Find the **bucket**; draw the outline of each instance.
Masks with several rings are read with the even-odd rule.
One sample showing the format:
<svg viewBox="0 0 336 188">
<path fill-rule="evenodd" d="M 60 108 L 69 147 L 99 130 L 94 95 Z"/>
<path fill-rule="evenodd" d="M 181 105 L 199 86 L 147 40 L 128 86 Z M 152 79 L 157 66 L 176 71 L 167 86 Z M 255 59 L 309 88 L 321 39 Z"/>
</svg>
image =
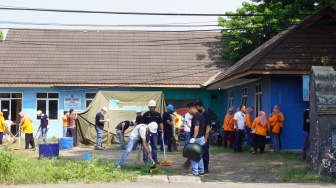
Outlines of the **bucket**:
<svg viewBox="0 0 336 188">
<path fill-rule="evenodd" d="M 55 143 L 51 143 L 47 144 L 40 144 L 39 147 L 39 158 L 45 157 L 47 158 L 58 157 L 59 155 L 59 144 Z"/>
<path fill-rule="evenodd" d="M 71 137 L 61 137 L 60 139 L 59 137 L 59 141 L 60 149 L 63 150 L 72 150 L 73 148 L 73 138 Z"/>
</svg>

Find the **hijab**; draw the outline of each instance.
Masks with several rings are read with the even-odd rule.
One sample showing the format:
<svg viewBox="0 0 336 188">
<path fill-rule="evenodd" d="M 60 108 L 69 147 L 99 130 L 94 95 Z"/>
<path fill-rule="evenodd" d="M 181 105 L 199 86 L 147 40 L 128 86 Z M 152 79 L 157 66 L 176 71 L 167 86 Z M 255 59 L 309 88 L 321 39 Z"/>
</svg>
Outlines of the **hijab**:
<svg viewBox="0 0 336 188">
<path fill-rule="evenodd" d="M 267 125 L 266 124 L 266 115 L 264 111 L 259 111 L 258 117 L 259 123 L 263 126 Z"/>
<path fill-rule="evenodd" d="M 229 121 L 225 123 L 228 124 L 229 124 L 230 119 L 233 118 L 234 114 L 233 112 L 233 108 L 229 108 L 227 112 L 227 117 L 228 115 L 227 121 Z M 232 114 L 230 114 L 230 111 L 232 111 Z"/>
</svg>

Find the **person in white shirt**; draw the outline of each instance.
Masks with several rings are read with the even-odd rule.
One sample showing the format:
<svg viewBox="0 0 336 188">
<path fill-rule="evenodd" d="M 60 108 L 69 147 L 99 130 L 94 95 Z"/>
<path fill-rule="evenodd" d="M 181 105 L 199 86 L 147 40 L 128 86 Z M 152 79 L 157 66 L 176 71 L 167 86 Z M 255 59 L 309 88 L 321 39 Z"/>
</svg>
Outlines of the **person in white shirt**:
<svg viewBox="0 0 336 188">
<path fill-rule="evenodd" d="M 185 145 L 189 142 L 190 138 L 190 129 L 191 125 L 192 115 L 191 116 L 188 112 L 185 114 L 184 123 L 184 127 L 185 141 Z"/>
<path fill-rule="evenodd" d="M 242 152 L 242 145 L 244 140 L 245 134 L 245 119 L 246 119 L 245 115 L 245 111 L 246 107 L 243 105 L 242 104 L 239 108 L 239 111 L 236 112 L 234 116 L 234 122 L 235 135 L 234 148 L 234 152 Z"/>
<path fill-rule="evenodd" d="M 151 153 L 149 150 L 148 144 L 146 139 L 147 135 L 151 134 L 152 133 L 157 133 L 158 124 L 156 122 L 152 122 L 147 125 L 145 124 L 138 124 L 132 131 L 129 137 L 129 139 L 127 147 L 122 156 L 118 164 L 117 168 L 121 168 L 125 160 L 128 155 L 132 150 L 132 148 L 137 146 L 138 144 L 142 144 L 143 147 L 149 159 L 151 159 L 151 161 L 153 161 Z"/>
</svg>

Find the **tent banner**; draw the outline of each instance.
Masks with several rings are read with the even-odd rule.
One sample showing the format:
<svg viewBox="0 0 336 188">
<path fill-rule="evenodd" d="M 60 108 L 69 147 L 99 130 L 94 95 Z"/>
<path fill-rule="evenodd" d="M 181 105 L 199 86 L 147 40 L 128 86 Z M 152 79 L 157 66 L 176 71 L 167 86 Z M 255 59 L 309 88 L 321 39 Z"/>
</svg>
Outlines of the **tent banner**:
<svg viewBox="0 0 336 188">
<path fill-rule="evenodd" d="M 161 114 L 165 111 L 166 103 L 163 92 L 152 92 L 130 91 L 99 91 L 92 102 L 90 104 L 83 112 L 78 114 L 77 125 L 77 139 L 79 143 L 87 145 L 92 145 L 96 143 L 96 139 L 95 120 L 96 114 L 99 113 L 104 105 L 108 109 L 104 117 L 106 119 L 110 119 L 110 121 L 105 123 L 104 126 L 103 136 L 102 140 L 103 144 L 107 144 L 107 134 L 110 134 L 110 143 L 116 142 L 118 143 L 119 141 L 117 137 L 115 128 L 120 122 L 128 120 L 129 121 L 135 120 L 136 116 L 136 110 L 141 110 L 142 114 L 148 110 L 148 101 L 152 100 L 156 101 L 156 110 Z M 133 127 L 129 127 L 125 132 L 125 138 L 128 138 L 129 134 L 133 129 Z"/>
</svg>

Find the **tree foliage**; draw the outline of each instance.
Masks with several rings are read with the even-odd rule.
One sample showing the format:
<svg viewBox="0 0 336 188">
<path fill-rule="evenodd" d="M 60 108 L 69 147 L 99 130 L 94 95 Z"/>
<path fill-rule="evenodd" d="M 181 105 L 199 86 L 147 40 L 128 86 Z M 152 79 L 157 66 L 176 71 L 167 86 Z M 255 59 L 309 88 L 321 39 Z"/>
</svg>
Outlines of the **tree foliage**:
<svg viewBox="0 0 336 188">
<path fill-rule="evenodd" d="M 243 2 L 243 7 L 236 10 L 236 12 L 225 12 L 229 15 L 225 18 L 221 17 L 218 18 L 219 25 L 223 27 L 222 34 L 227 38 L 223 43 L 225 49 L 221 52 L 222 57 L 229 60 L 233 64 L 259 46 L 263 43 L 290 26 L 297 23 L 310 14 L 326 5 L 336 5 L 336 3 L 332 0 L 258 0 L 252 0 L 252 3 Z"/>
<path fill-rule="evenodd" d="M 0 41 L 1 43 L 3 39 L 3 35 L 1 29 L 0 31 Z"/>
</svg>

